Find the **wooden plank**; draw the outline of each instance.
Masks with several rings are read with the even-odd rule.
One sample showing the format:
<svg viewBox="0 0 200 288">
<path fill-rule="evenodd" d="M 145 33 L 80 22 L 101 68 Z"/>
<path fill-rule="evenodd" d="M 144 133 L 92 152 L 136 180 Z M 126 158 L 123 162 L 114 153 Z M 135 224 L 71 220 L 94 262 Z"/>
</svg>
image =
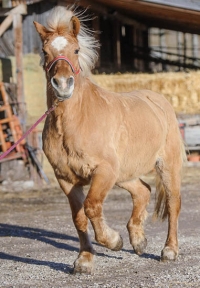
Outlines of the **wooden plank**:
<svg viewBox="0 0 200 288">
<path fill-rule="evenodd" d="M 0 160 L 0 164 L 1 163 L 12 160 L 17 159 L 23 158 L 23 153 L 17 152 L 13 152 L 12 154 L 12 151 L 9 155 L 4 158 Z"/>
<path fill-rule="evenodd" d="M 0 89 L 4 105 L 2 107 L 4 108 L 5 114 L 4 118 L 2 119 L 0 119 L 0 129 L 1 127 L 0 134 L 0 144 L 2 147 L 2 149 L 0 149 L 4 152 L 11 146 L 11 142 L 5 141 L 6 134 L 4 133 L 3 132 L 2 124 L 8 124 L 9 129 L 10 128 L 13 139 L 11 140 L 14 142 L 16 142 L 20 139 L 22 135 L 22 131 L 21 126 L 19 120 L 16 115 L 13 115 L 10 104 L 9 105 L 8 97 L 7 93 L 5 89 L 4 83 L 0 82 Z M 16 147 L 16 151 L 19 152 L 24 152 L 24 148 L 23 145 L 25 144 L 25 140 L 22 140 Z"/>
<path fill-rule="evenodd" d="M 151 27 L 159 27 L 174 30 L 185 31 L 189 33 L 200 34 L 200 11 L 194 10 L 185 9 L 173 6 L 163 5 L 156 3 L 139 0 L 128 0 L 124 1 L 118 0 L 96 0 L 99 4 L 109 6 L 124 13 L 125 11 L 132 15 L 135 20 L 142 22 L 142 23 Z M 92 8 L 92 2 L 91 4 L 91 10 Z"/>
<path fill-rule="evenodd" d="M 186 146 L 187 150 L 192 151 L 200 151 L 200 146 Z"/>
<path fill-rule="evenodd" d="M 23 73 L 23 44 L 22 25 L 22 15 L 19 14 L 15 14 L 13 19 L 13 23 L 15 40 L 15 50 L 16 66 L 16 70 L 17 76 L 16 74 L 17 84 L 17 100 L 20 104 L 20 115 L 19 115 L 24 124 L 23 126 L 23 130 L 25 130 L 25 107 L 24 92 Z"/>
<path fill-rule="evenodd" d="M 7 148 L 4 136 L 2 127 L 0 124 L 0 144 L 2 152 L 4 152 L 8 149 Z"/>
<path fill-rule="evenodd" d="M 6 15 L 13 14 L 11 15 L 17 14 L 26 15 L 27 13 L 27 6 L 24 4 L 20 4 L 18 5 L 14 8 L 10 10 L 11 11 L 5 13 L 5 15 Z"/>
<path fill-rule="evenodd" d="M 0 124 L 3 124 L 8 123 L 13 120 L 11 119 L 13 118 L 5 118 L 0 120 Z"/>
<path fill-rule="evenodd" d="M 26 15 L 27 13 L 27 5 L 23 4 L 20 4 L 14 8 L 10 7 L 12 8 L 0 8 L 0 17 L 5 16 L 12 14 L 12 15 L 15 14 L 19 14 Z"/>
<path fill-rule="evenodd" d="M 4 105 L 0 107 L 0 112 L 5 111 L 7 107 L 5 106 L 7 105 Z"/>
<path fill-rule="evenodd" d="M 154 3 L 157 4 L 165 5 L 175 7 L 186 9 L 200 11 L 200 4 L 199 0 L 179 0 L 173 1 L 175 0 L 141 0 L 141 1 Z"/>
<path fill-rule="evenodd" d="M 116 18 L 113 23 L 113 37 L 114 37 L 113 41 L 114 57 L 114 64 L 117 69 L 120 69 L 121 67 L 121 50 L 120 33 L 120 24 L 118 20 Z"/>
<path fill-rule="evenodd" d="M 13 15 L 11 14 L 7 16 L 5 20 L 1 23 L 0 28 L 0 36 L 8 29 L 11 24 L 13 20 Z"/>
<path fill-rule="evenodd" d="M 4 103 L 4 105 L 5 105 L 9 104 L 8 99 L 7 93 L 6 93 L 4 85 L 1 81 L 0 84 L 0 92 L 1 90 L 2 99 Z"/>
<path fill-rule="evenodd" d="M 197 126 L 185 127 L 184 130 L 184 138 L 187 145 L 191 146 L 195 146 L 200 145 L 200 125 L 195 125 Z"/>
<path fill-rule="evenodd" d="M 185 133 L 185 140 L 187 144 L 192 146 L 199 145 L 200 145 L 200 126 L 195 126 L 197 127 L 193 126 L 195 127 L 185 127 L 184 131 Z"/>
</svg>

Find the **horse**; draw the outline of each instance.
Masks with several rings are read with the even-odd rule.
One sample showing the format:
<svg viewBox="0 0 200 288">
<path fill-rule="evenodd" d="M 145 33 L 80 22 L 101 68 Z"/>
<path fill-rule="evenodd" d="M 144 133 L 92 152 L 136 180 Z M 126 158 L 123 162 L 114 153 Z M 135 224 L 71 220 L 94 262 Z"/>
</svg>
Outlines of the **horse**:
<svg viewBox="0 0 200 288">
<path fill-rule="evenodd" d="M 33 22 L 40 37 L 42 46 L 42 64 L 46 75 L 47 93 L 47 106 L 57 105 L 54 111 L 47 115 L 42 135 L 44 152 L 53 169 L 59 185 L 68 198 L 72 214 L 72 218 L 79 237 L 80 247 L 78 256 L 74 263 L 73 269 L 74 273 L 93 273 L 94 267 L 95 252 L 88 232 L 88 219 L 94 231 L 95 239 L 98 243 L 112 250 L 120 250 L 123 246 L 123 240 L 119 233 L 110 227 L 105 221 L 103 213 L 103 203 L 108 193 L 114 185 L 124 189 L 130 193 L 133 204 L 133 211 L 127 226 L 131 245 L 136 254 L 141 255 L 145 251 L 147 244 L 143 226 L 147 213 L 146 208 L 150 200 L 151 186 L 142 180 L 143 176 L 154 170 L 156 175 L 156 197 L 154 215 L 162 219 L 168 218 L 168 231 L 167 238 L 161 253 L 161 261 L 176 260 L 178 253 L 178 220 L 181 204 L 181 173 L 185 157 L 185 150 L 175 113 L 171 105 L 164 96 L 149 90 L 142 90 L 120 93 L 111 92 L 98 86 L 92 79 L 92 71 L 98 58 L 98 50 L 99 44 L 95 37 L 94 32 L 83 23 L 87 17 L 84 12 L 79 12 L 75 9 L 57 6 L 50 13 L 47 17 L 45 26 L 37 22 Z M 88 185 L 88 192 L 84 193 L 84 185 Z"/>
</svg>

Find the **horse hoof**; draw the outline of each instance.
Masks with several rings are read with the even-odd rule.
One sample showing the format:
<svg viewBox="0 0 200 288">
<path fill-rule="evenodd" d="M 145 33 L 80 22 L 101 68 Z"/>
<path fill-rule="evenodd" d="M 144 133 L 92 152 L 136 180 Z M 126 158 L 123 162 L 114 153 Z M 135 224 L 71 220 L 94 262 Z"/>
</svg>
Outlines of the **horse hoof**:
<svg viewBox="0 0 200 288">
<path fill-rule="evenodd" d="M 85 274 L 89 275 L 93 274 L 93 267 L 80 265 L 75 265 L 77 266 L 74 266 L 73 274 Z"/>
<path fill-rule="evenodd" d="M 133 245 L 133 248 L 136 254 L 138 255 L 142 255 L 144 252 L 146 248 L 147 244 L 147 240 L 145 237 L 144 239 L 137 244 L 138 245 Z"/>
<path fill-rule="evenodd" d="M 118 251 L 122 249 L 123 245 L 123 237 L 122 239 L 121 235 L 119 235 L 119 238 L 116 244 L 117 245 L 110 250 L 117 251 Z"/>
<path fill-rule="evenodd" d="M 174 251 L 174 250 L 167 246 L 162 250 L 161 255 L 161 261 L 165 262 L 166 261 L 175 261 L 177 259 L 178 255 L 178 253 Z"/>
<path fill-rule="evenodd" d="M 74 263 L 74 267 L 73 274 L 83 274 L 81 273 L 88 274 L 93 274 L 94 266 L 94 261 L 95 255 L 94 257 L 95 252 L 94 250 L 93 254 L 86 252 L 85 254 L 85 252 L 81 255 L 79 255 L 79 256 Z"/>
<path fill-rule="evenodd" d="M 94 267 L 93 266 L 91 263 L 77 263 L 77 260 L 74 264 L 74 267 L 73 274 L 86 274 L 90 275 L 93 274 Z"/>
</svg>

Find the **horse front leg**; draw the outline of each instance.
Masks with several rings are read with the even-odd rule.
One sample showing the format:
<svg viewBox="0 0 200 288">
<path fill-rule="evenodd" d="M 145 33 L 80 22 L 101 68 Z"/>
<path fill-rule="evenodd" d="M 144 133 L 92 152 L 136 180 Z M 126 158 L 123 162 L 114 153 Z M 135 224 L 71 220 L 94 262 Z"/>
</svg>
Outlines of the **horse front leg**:
<svg viewBox="0 0 200 288">
<path fill-rule="evenodd" d="M 94 259 L 95 251 L 90 240 L 88 229 L 88 220 L 84 212 L 83 203 L 85 199 L 82 186 L 75 185 L 74 186 L 63 180 L 58 180 L 60 186 L 67 196 L 69 201 L 72 213 L 72 218 L 78 234 L 80 243 L 80 248 L 78 257 L 74 263 L 74 273 L 83 273 L 92 274 L 94 267 Z"/>
<path fill-rule="evenodd" d="M 127 190 L 131 195 L 133 203 L 133 209 L 131 217 L 127 225 L 127 230 L 128 228 L 129 234 L 130 242 L 136 254 L 141 255 L 144 251 L 147 245 L 147 241 L 145 235 L 143 225 L 145 219 L 146 219 L 148 212 L 147 214 L 146 208 L 149 203 L 150 197 L 150 193 L 151 189 L 150 186 L 140 179 L 136 179 L 138 180 L 126 181 L 128 182 L 117 183 L 118 186 L 122 188 Z"/>
<path fill-rule="evenodd" d="M 93 175 L 90 189 L 84 203 L 84 207 L 86 215 L 90 220 L 94 230 L 95 234 L 95 238 L 97 242 L 106 247 L 113 250 L 119 250 L 123 247 L 123 242 L 121 237 L 118 232 L 112 229 L 105 223 L 103 215 L 103 202 L 109 190 L 112 188 L 116 181 L 116 174 L 110 164 L 105 162 L 97 167 Z"/>
</svg>

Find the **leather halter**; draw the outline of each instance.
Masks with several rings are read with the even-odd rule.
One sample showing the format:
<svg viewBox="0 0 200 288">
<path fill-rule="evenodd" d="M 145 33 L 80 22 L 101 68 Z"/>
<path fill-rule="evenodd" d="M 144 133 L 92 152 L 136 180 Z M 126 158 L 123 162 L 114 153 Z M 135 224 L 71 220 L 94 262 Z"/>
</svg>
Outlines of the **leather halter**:
<svg viewBox="0 0 200 288">
<path fill-rule="evenodd" d="M 47 66 L 45 70 L 48 72 L 50 71 L 53 66 L 57 61 L 62 60 L 66 61 L 70 66 L 73 73 L 77 75 L 78 74 L 80 73 L 80 69 L 76 70 L 68 58 L 64 56 L 58 56 L 52 60 Z"/>
</svg>

